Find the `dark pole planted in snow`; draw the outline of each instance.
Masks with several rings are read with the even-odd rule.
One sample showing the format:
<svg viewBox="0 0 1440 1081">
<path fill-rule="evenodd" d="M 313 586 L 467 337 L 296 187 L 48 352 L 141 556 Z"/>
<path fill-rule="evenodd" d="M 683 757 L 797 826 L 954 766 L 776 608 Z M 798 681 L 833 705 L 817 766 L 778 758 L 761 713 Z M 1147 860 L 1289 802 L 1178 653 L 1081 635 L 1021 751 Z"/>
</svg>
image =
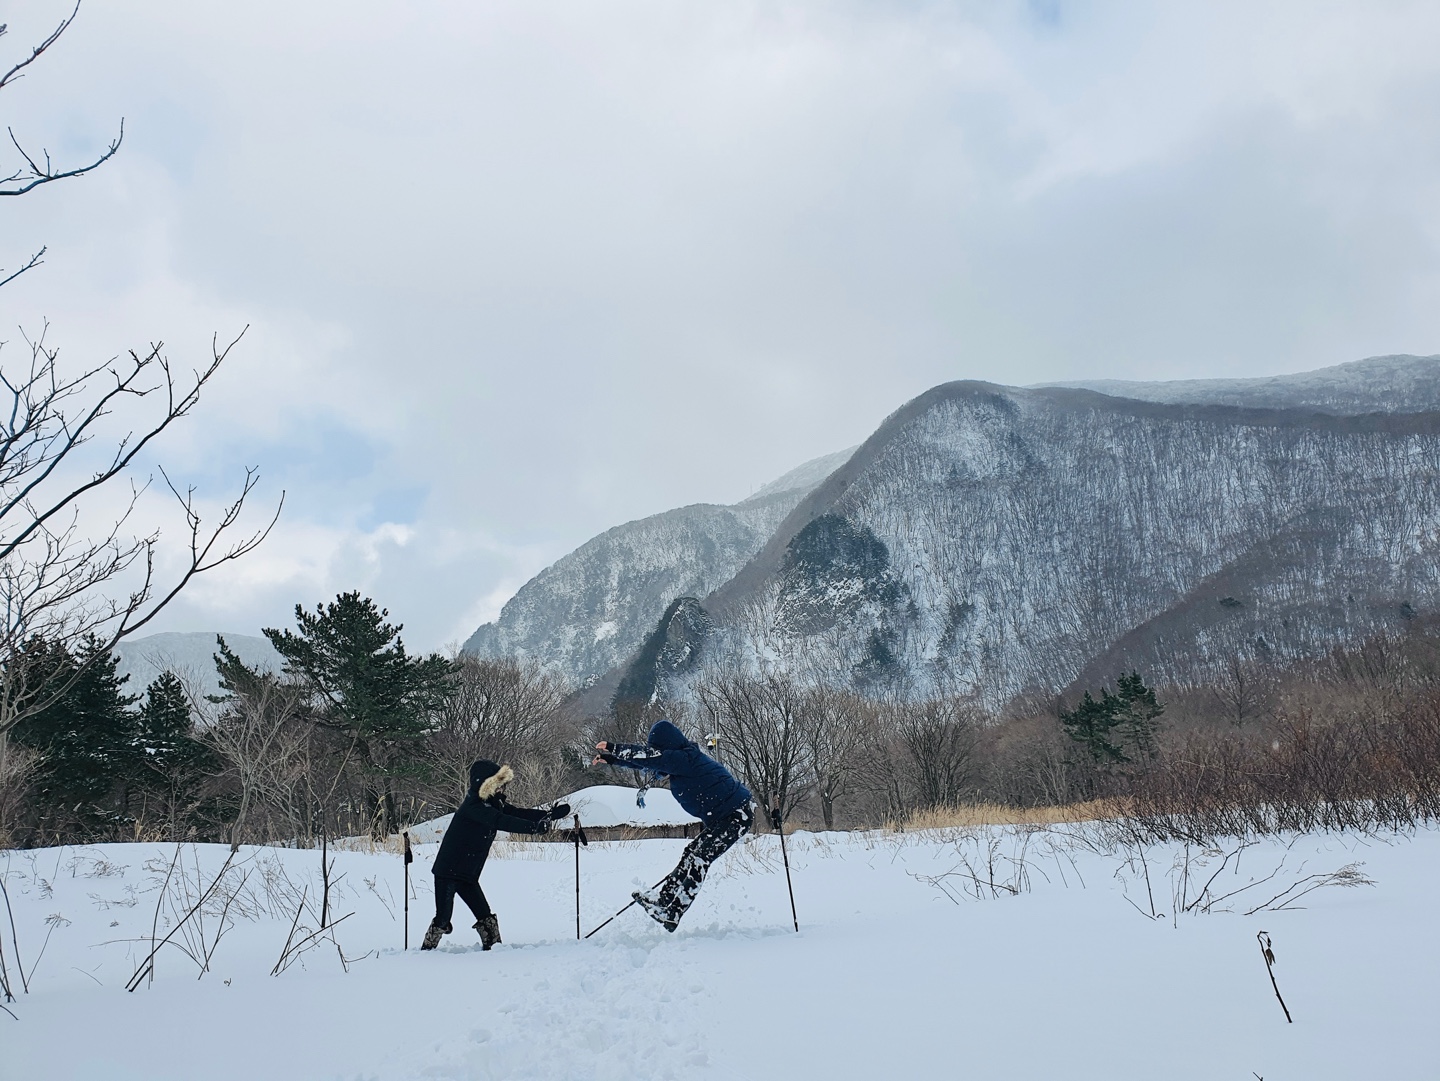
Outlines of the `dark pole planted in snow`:
<svg viewBox="0 0 1440 1081">
<path fill-rule="evenodd" d="M 577 940 L 582 939 L 581 930 L 580 870 L 580 848 L 582 844 L 588 846 L 588 840 L 583 831 L 578 814 L 573 816 L 574 824 L 573 836 L 575 852 L 575 885 L 576 907 L 576 928 Z"/>
<path fill-rule="evenodd" d="M 793 885 L 790 872 L 783 828 L 783 820 L 780 805 L 780 799 L 776 795 L 772 808 L 772 824 L 779 834 L 790 902 L 794 929 L 798 934 L 798 921 L 793 893 Z"/>
<path fill-rule="evenodd" d="M 403 860 L 404 866 L 404 949 L 408 951 L 408 912 L 409 890 L 409 872 L 410 864 L 414 861 L 408 831 L 402 833 L 404 850 Z"/>
</svg>

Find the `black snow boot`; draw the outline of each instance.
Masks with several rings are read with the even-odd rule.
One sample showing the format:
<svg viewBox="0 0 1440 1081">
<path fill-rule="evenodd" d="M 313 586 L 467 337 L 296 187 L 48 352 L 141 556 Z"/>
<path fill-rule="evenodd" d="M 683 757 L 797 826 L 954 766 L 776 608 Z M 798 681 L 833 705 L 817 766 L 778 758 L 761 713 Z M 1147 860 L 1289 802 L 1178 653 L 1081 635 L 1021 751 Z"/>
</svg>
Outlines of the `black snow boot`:
<svg viewBox="0 0 1440 1081">
<path fill-rule="evenodd" d="M 421 945 L 421 950 L 434 950 L 438 945 L 443 935 L 450 933 L 452 929 L 450 925 L 441 925 L 432 921 L 427 930 Z"/>
<path fill-rule="evenodd" d="M 474 926 L 480 936 L 483 950 L 488 951 L 495 945 L 502 942 L 497 916 L 491 913 L 478 920 Z"/>
<path fill-rule="evenodd" d="M 668 932 L 674 932 L 678 926 L 679 914 L 676 913 L 660 899 L 644 891 L 634 891 L 631 896 L 646 912 L 653 919 L 662 924 Z"/>
</svg>

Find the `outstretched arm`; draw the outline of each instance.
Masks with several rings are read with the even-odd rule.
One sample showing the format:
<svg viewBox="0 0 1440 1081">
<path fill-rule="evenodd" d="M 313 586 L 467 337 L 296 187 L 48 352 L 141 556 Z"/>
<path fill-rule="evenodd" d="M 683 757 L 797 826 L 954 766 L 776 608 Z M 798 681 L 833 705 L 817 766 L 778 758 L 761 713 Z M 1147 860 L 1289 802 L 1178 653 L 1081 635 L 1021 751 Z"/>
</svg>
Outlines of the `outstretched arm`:
<svg viewBox="0 0 1440 1081">
<path fill-rule="evenodd" d="M 537 819 L 517 816 L 512 808 L 508 808 L 504 811 L 499 812 L 496 824 L 497 829 L 510 833 L 533 834 L 542 834 L 548 832 L 551 827 L 551 821 L 548 816 Z"/>
<path fill-rule="evenodd" d="M 511 833 L 540 834 L 548 831 L 551 823 L 549 818 L 532 819 L 514 814 L 515 809 L 507 807 L 501 808 L 480 802 L 466 807 L 462 805 L 462 812 L 468 817 L 489 827 Z"/>
<path fill-rule="evenodd" d="M 592 765 L 601 763 L 639 770 L 650 770 L 669 775 L 688 773 L 685 757 L 676 751 L 658 750 L 645 745 L 615 744 L 602 741 L 596 745 L 598 753 L 592 761 Z"/>
</svg>

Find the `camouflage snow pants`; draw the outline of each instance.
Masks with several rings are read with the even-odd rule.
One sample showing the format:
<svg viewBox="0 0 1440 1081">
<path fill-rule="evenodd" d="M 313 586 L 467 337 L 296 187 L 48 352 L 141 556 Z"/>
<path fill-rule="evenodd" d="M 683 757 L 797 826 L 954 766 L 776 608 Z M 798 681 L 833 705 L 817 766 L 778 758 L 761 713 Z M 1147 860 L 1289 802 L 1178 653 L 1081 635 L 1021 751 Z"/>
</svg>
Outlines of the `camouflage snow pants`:
<svg viewBox="0 0 1440 1081">
<path fill-rule="evenodd" d="M 752 809 L 748 805 L 738 809 L 722 820 L 706 827 L 686 848 L 677 866 L 666 878 L 657 891 L 656 900 L 672 922 L 678 922 L 692 904 L 711 865 L 752 828 L 754 819 Z"/>
</svg>

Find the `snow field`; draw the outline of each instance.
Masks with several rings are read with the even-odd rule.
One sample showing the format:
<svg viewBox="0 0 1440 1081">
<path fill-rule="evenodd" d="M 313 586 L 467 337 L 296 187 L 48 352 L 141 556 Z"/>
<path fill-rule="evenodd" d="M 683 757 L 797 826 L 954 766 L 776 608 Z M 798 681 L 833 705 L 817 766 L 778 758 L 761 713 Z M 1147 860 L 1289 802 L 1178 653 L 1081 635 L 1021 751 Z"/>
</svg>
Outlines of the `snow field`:
<svg viewBox="0 0 1440 1081">
<path fill-rule="evenodd" d="M 0 1078 L 215 1079 L 553 1079 L 930 1077 L 1284 1079 L 1436 1076 L 1440 1042 L 1434 1021 L 1440 942 L 1433 915 L 1440 878 L 1440 830 L 1405 838 L 1315 837 L 1265 841 L 1227 860 L 1177 845 L 1146 851 L 1158 920 L 1138 912 L 1150 906 L 1140 865 L 1063 831 L 988 830 L 896 835 L 798 834 L 788 840 L 802 931 L 794 935 L 775 837 L 752 838 L 722 859 L 678 933 L 669 936 L 634 907 L 589 941 L 575 942 L 573 848 L 563 844 L 502 843 L 481 880 L 500 919 L 506 944 L 483 954 L 462 905 L 440 951 L 414 950 L 432 911 L 428 845 L 412 867 L 411 952 L 400 952 L 401 861 L 394 853 L 336 852 L 332 908 L 349 972 L 328 939 L 272 978 L 302 893 L 308 906 L 320 881 L 318 851 L 243 848 L 187 948 L 214 952 L 206 975 L 176 946 L 161 951 L 153 984 L 123 990 L 144 955 L 175 846 L 117 845 L 0 853 L 30 987 L 0 1020 Z M 587 931 L 674 865 L 682 840 L 595 844 L 582 851 L 582 926 Z M 1314 890 L 1293 910 L 1241 914 L 1305 878 L 1356 863 L 1376 885 Z M 207 887 L 229 853 L 223 846 L 183 846 L 188 879 L 171 874 L 170 898 Z M 1217 870 L 1206 900 L 1274 875 L 1205 913 L 1172 914 L 1177 888 L 1192 902 Z M 1296 1022 L 1286 1026 L 1254 938 L 1262 928 L 1273 936 L 1277 979 Z M 9 925 L 0 925 L 17 991 Z M 219 943 L 221 894 L 232 898 Z"/>
</svg>

